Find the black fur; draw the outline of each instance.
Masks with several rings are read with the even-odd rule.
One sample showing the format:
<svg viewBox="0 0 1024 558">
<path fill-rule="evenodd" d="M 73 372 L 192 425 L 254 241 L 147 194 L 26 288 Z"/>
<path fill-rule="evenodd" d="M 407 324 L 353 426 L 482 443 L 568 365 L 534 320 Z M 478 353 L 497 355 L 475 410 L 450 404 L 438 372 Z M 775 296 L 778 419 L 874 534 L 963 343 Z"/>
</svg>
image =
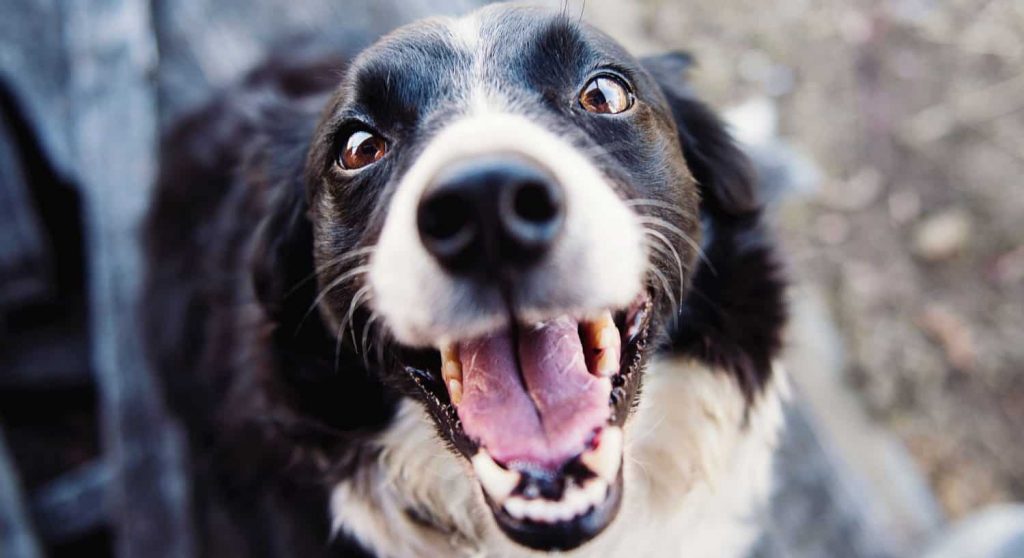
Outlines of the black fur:
<svg viewBox="0 0 1024 558">
<path fill-rule="evenodd" d="M 691 293 L 680 309 L 666 349 L 691 356 L 735 375 L 749 400 L 753 400 L 771 377 L 773 358 L 781 348 L 783 328 L 786 322 L 785 281 L 771 235 L 765 229 L 756 177 L 752 165 L 728 134 L 722 122 L 709 108 L 695 97 L 684 77 L 693 63 L 689 55 L 676 53 L 644 61 L 661 85 L 677 122 L 680 142 L 688 165 L 701 188 L 704 257 L 691 284 Z"/>
<path fill-rule="evenodd" d="M 444 102 L 458 85 L 439 78 L 469 63 L 447 48 L 439 34 L 400 35 L 360 58 L 339 85 L 346 64 L 339 58 L 294 61 L 284 56 L 256 70 L 247 81 L 178 124 L 164 142 L 162 173 L 147 230 L 149 269 L 144 305 L 150 354 L 165 383 L 173 407 L 189 429 L 196 482 L 194 493 L 204 554 L 278 556 L 361 555 L 358 546 L 339 538 L 328 548 L 327 497 L 329 487 L 375 457 L 364 441 L 387 426 L 401 396 L 419 396 L 410 380 L 392 365 L 401 350 L 378 339 L 384 359 L 367 358 L 346 338 L 339 343 L 313 305 L 318 287 L 314 256 L 325 261 L 374 242 L 395 183 L 429 137 L 445 120 Z M 705 260 L 697 259 L 691 246 L 677 247 L 695 265 L 688 297 L 679 309 L 658 302 L 675 327 L 666 332 L 663 350 L 689 355 L 734 374 L 750 399 L 769 379 L 784 317 L 783 284 L 768 235 L 763 230 L 755 180 L 747 161 L 712 112 L 692 96 L 683 77 L 688 60 L 677 56 L 637 63 L 611 41 L 557 18 L 535 29 L 530 12 L 503 28 L 483 31 L 507 34 L 508 49 L 494 54 L 523 87 L 509 91 L 510 99 L 582 148 L 614 146 L 600 163 L 625 196 L 672 200 L 690 219 L 677 225 L 697 237 L 703 229 Z M 594 66 L 615 59 L 614 69 L 637 84 L 638 96 L 652 108 L 635 121 L 589 120 L 558 103 Z M 357 123 L 402 140 L 409 147 L 345 183 L 331 173 L 340 137 Z M 327 218 L 318 206 L 325 188 L 345 192 L 346 204 Z M 696 197 L 674 189 L 689 173 L 698 181 L 702 200 L 697 218 Z M 354 287 L 333 292 L 324 304 L 346 309 Z M 655 217 L 680 219 L 670 211 L 648 208 Z M 656 262 L 676 280 L 674 263 Z M 688 170 L 670 162 L 672 151 Z"/>
</svg>

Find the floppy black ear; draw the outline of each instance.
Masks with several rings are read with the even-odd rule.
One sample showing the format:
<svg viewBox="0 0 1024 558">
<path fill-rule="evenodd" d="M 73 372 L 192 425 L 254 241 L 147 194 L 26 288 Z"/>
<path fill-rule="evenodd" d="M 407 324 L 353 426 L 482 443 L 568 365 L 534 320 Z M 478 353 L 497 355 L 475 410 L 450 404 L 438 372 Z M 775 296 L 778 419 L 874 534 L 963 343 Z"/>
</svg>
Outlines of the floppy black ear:
<svg viewBox="0 0 1024 558">
<path fill-rule="evenodd" d="M 671 53 L 644 59 L 643 63 L 658 83 L 669 102 L 677 125 L 679 138 L 687 164 L 700 186 L 704 202 L 727 214 L 738 215 L 759 211 L 760 204 L 754 170 L 747 156 L 738 148 L 719 117 L 708 107 L 697 99 L 686 79 L 686 74 L 694 64 L 693 58 L 687 53 Z"/>
<path fill-rule="evenodd" d="M 284 128 L 273 131 L 251 156 L 247 179 L 252 187 L 263 190 L 266 207 L 250 252 L 250 267 L 256 297 L 273 326 L 271 334 L 277 371 L 278 391 L 293 406 L 302 410 L 300 416 L 310 417 L 337 432 L 383 425 L 392 415 L 396 397 L 365 369 L 362 358 L 336 343 L 334 332 L 329 331 L 314 306 L 318 287 L 315 276 L 313 225 L 309 216 L 304 170 L 313 125 L 292 126 L 299 115 L 291 115 Z M 307 422 L 278 423 L 294 437 L 322 438 L 325 431 L 322 427 L 314 428 Z M 337 443 L 335 436 L 324 442 Z"/>
<path fill-rule="evenodd" d="M 272 321 L 281 324 L 299 321 L 297 300 L 313 293 L 315 282 L 311 277 L 314 268 L 312 226 L 307 216 L 307 206 L 301 184 L 283 183 L 271 187 L 268 204 L 269 212 L 260 223 L 251 254 L 251 269 L 255 295 Z"/>
<path fill-rule="evenodd" d="M 658 82 L 671 108 L 677 127 L 684 158 L 701 189 L 702 255 L 692 281 L 690 293 L 681 306 L 665 350 L 689 356 L 734 376 L 748 398 L 752 399 L 771 377 L 772 362 L 781 348 L 782 330 L 786 319 L 785 284 L 775 252 L 773 239 L 763 226 L 756 174 L 748 159 L 730 136 L 722 121 L 705 105 L 697 99 L 685 80 L 686 71 L 692 66 L 692 59 L 687 55 L 672 54 L 644 60 L 645 65 Z"/>
</svg>

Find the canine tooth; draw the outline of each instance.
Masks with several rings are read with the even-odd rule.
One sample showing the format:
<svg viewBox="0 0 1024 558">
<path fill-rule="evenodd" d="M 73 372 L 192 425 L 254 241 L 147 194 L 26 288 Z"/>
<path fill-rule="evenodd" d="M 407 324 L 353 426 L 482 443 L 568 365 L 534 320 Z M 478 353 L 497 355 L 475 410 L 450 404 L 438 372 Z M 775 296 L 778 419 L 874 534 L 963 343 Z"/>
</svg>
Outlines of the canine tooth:
<svg viewBox="0 0 1024 558">
<path fill-rule="evenodd" d="M 595 319 L 587 323 L 587 328 L 588 340 L 591 346 L 595 348 L 604 348 L 612 345 L 617 339 L 617 330 L 610 312 L 606 310 Z"/>
<path fill-rule="evenodd" d="M 456 406 L 460 405 L 462 397 L 463 387 L 460 380 L 453 378 L 448 380 L 448 386 L 449 396 L 452 404 Z"/>
<path fill-rule="evenodd" d="M 462 377 L 462 370 L 459 352 L 457 343 L 447 343 L 440 348 L 442 360 L 442 374 L 446 380 L 454 378 L 461 381 Z"/>
<path fill-rule="evenodd" d="M 610 377 L 619 371 L 619 356 L 617 351 L 613 351 L 609 349 L 603 349 L 597 357 L 594 367 L 594 373 L 601 377 Z"/>
<path fill-rule="evenodd" d="M 618 473 L 622 457 L 623 432 L 621 428 L 616 426 L 607 426 L 600 433 L 599 443 L 594 449 L 583 453 L 580 458 L 582 463 L 601 478 L 610 483 L 614 482 Z"/>
<path fill-rule="evenodd" d="M 462 380 L 462 370 L 461 363 L 456 360 L 448 360 L 443 363 L 442 368 L 442 375 L 447 380 L 451 379 Z"/>
<path fill-rule="evenodd" d="M 482 487 L 495 503 L 502 505 L 518 484 L 520 479 L 520 474 L 506 469 L 497 464 L 485 450 L 480 450 L 474 456 L 471 461 L 475 472 Z"/>
<path fill-rule="evenodd" d="M 444 382 L 448 389 L 450 398 L 453 404 L 457 406 L 460 404 L 462 396 L 462 369 L 457 344 L 453 343 L 445 343 L 440 349 L 442 360 L 442 375 Z"/>
<path fill-rule="evenodd" d="M 621 341 L 618 330 L 610 312 L 606 310 L 600 316 L 586 324 L 586 342 L 591 352 L 591 371 L 599 376 L 605 377 L 613 375 L 618 371 L 621 348 Z"/>
</svg>

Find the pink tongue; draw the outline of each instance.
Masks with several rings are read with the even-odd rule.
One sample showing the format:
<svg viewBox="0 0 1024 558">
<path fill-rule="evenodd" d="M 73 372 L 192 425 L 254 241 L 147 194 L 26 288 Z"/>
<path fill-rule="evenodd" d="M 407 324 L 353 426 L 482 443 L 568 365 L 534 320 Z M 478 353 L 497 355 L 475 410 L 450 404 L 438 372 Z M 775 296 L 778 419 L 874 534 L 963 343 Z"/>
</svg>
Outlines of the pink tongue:
<svg viewBox="0 0 1024 558">
<path fill-rule="evenodd" d="M 554 468 L 583 451 L 591 433 L 609 418 L 610 380 L 594 377 L 587 369 L 576 322 L 567 318 L 559 318 L 526 330 L 521 330 L 518 349 L 525 388 L 518 372 L 510 335 L 507 331 L 460 343 L 459 348 L 463 371 L 463 395 L 458 411 L 465 433 L 478 442 L 499 462 Z"/>
</svg>

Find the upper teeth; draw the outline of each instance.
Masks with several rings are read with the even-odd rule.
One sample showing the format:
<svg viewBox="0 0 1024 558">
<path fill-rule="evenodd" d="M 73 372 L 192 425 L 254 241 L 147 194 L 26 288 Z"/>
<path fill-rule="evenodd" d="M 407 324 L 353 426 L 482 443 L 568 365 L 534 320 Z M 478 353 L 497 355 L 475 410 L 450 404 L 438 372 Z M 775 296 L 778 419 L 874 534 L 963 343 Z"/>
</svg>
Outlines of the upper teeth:
<svg viewBox="0 0 1024 558">
<path fill-rule="evenodd" d="M 440 350 L 442 358 L 442 375 L 444 383 L 448 390 L 450 399 L 453 405 L 459 405 L 462 398 L 462 380 L 463 380 L 461 363 L 459 356 L 458 345 L 454 343 L 450 343 L 442 346 Z"/>
<path fill-rule="evenodd" d="M 621 348 L 621 341 L 619 332 L 609 311 L 606 310 L 594 320 L 585 323 L 583 340 L 587 356 L 588 366 L 591 372 L 601 377 L 609 377 L 618 372 Z"/>
</svg>

